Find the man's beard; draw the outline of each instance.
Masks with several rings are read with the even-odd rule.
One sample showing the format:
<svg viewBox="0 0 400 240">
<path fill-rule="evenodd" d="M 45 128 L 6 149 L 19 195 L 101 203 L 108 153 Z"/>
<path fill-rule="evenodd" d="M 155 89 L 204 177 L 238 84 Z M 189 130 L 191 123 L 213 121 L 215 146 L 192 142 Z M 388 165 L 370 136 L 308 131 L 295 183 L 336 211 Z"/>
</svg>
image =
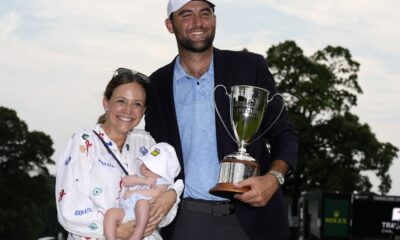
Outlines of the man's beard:
<svg viewBox="0 0 400 240">
<path fill-rule="evenodd" d="M 213 41 L 215 36 L 215 32 L 212 32 L 210 36 L 205 39 L 199 46 L 196 46 L 196 43 L 190 39 L 186 37 L 181 37 L 181 38 L 176 35 L 175 34 L 177 42 L 179 48 L 182 48 L 192 52 L 200 53 L 205 51 L 212 47 Z"/>
</svg>

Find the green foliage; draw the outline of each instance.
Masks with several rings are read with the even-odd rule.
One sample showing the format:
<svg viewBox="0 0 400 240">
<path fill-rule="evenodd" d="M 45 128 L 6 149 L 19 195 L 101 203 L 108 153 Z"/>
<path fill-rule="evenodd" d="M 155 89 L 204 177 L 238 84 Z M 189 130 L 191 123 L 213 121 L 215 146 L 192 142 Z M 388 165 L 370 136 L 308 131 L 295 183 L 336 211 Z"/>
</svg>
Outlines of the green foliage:
<svg viewBox="0 0 400 240">
<path fill-rule="evenodd" d="M 2 107 L 0 107 L 0 200 L 0 239 L 37 239 L 41 233 L 45 230 L 45 224 L 49 221 L 44 214 L 48 211 L 55 212 L 54 195 L 54 177 L 49 175 L 46 165 L 55 163 L 50 158 L 53 153 L 52 142 L 51 138 L 47 135 L 41 132 L 34 131 L 29 132 L 26 123 L 19 119 L 15 111 Z M 54 218 L 50 221 L 57 221 Z"/>
<path fill-rule="evenodd" d="M 351 108 L 357 104 L 357 95 L 362 93 L 358 80 L 359 63 L 353 60 L 349 50 L 341 47 L 335 47 L 329 46 L 308 57 L 304 55 L 303 50 L 292 41 L 286 41 L 270 48 L 267 52 L 266 60 L 277 83 L 278 90 L 285 95 L 289 116 L 300 136 L 300 149 L 297 170 L 287 187 L 288 193 L 298 197 L 301 192 L 317 189 L 329 192 L 337 191 L 367 193 L 371 191 L 372 185 L 367 177 L 363 175 L 362 171 L 372 171 L 380 178 L 379 190 L 383 194 L 387 193 L 392 185 L 388 170 L 393 161 L 397 156 L 398 148 L 389 143 L 382 143 L 378 141 L 367 124 L 361 124 L 358 117 L 350 112 Z"/>
</svg>

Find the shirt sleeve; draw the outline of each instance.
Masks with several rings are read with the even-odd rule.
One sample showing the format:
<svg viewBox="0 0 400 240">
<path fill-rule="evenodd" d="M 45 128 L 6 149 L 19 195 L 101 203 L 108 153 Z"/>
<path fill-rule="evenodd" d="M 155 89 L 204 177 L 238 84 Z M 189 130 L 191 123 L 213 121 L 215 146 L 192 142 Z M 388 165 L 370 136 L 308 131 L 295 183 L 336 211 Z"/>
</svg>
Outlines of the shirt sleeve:
<svg viewBox="0 0 400 240">
<path fill-rule="evenodd" d="M 169 189 L 173 189 L 176 193 L 176 199 L 175 203 L 168 213 L 159 224 L 159 228 L 164 227 L 171 223 L 175 217 L 177 213 L 178 206 L 180 202 L 180 195 L 182 194 L 184 187 L 183 181 L 181 179 L 177 179 L 169 188 Z"/>
<path fill-rule="evenodd" d="M 265 134 L 271 149 L 270 155 L 272 160 L 283 160 L 289 165 L 289 172 L 295 172 L 298 153 L 298 149 L 299 139 L 297 134 L 289 120 L 288 113 L 285 107 L 285 104 L 282 96 L 276 95 L 272 101 L 272 96 L 278 93 L 274 79 L 266 64 L 264 57 L 257 55 L 258 82 L 260 87 L 265 88 L 271 92 L 270 99 L 264 114 L 264 120 L 260 129 L 264 129 L 264 132 L 259 132 Z"/>
<path fill-rule="evenodd" d="M 56 179 L 56 201 L 58 218 L 59 222 L 68 232 L 82 236 L 89 237 L 97 237 L 103 235 L 103 229 L 102 225 L 103 217 L 103 213 L 98 209 L 90 198 L 90 173 L 93 163 L 91 159 L 93 157 L 93 142 L 91 137 L 86 133 L 77 133 L 72 136 L 60 157 L 58 164 Z"/>
</svg>

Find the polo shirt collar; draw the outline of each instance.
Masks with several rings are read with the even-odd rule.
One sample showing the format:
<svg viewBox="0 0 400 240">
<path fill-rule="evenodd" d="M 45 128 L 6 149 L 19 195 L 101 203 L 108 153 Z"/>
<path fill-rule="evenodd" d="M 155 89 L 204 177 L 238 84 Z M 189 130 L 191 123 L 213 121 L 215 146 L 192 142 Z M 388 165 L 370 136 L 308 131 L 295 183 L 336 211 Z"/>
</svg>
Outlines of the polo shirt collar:
<svg viewBox="0 0 400 240">
<path fill-rule="evenodd" d="M 174 79 L 175 81 L 179 81 L 186 78 L 195 78 L 191 75 L 186 73 L 186 71 L 185 71 L 180 63 L 180 59 L 179 54 L 176 58 L 174 69 Z M 214 72 L 214 66 L 213 61 L 214 55 L 212 58 L 208 69 L 201 77 L 212 74 L 213 76 Z"/>
</svg>

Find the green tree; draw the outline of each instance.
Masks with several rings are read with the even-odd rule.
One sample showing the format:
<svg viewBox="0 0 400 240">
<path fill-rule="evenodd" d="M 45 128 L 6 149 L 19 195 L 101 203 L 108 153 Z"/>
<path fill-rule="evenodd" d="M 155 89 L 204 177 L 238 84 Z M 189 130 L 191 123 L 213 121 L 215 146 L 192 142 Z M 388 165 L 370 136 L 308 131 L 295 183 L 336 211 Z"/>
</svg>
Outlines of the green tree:
<svg viewBox="0 0 400 240">
<path fill-rule="evenodd" d="M 55 212 L 54 199 L 54 177 L 49 175 L 46 165 L 55 163 L 50 157 L 53 153 L 52 142 L 51 138 L 47 135 L 41 132 L 35 131 L 29 132 L 26 124 L 18 118 L 16 112 L 8 108 L 0 107 L 0 216 L 0 239 L 37 239 L 41 233 L 45 230 L 45 225 L 48 220 L 45 216 L 50 209 Z M 57 221 L 55 218 L 51 221 Z"/>
<path fill-rule="evenodd" d="M 391 179 L 387 171 L 394 160 L 397 156 L 398 148 L 389 143 L 380 143 L 367 124 L 360 123 L 359 118 L 350 112 L 351 108 L 357 105 L 357 95 L 363 93 L 358 83 L 358 73 L 360 64 L 353 60 L 349 50 L 341 47 L 335 47 L 329 46 L 322 50 L 318 51 L 309 57 L 305 56 L 301 48 L 292 41 L 286 41 L 270 48 L 267 52 L 266 61 L 273 74 L 280 92 L 284 93 L 289 116 L 299 134 L 300 140 L 300 148 L 297 171 L 286 188 L 287 193 L 297 197 L 301 192 L 317 189 L 329 192 L 370 193 L 372 185 L 367 177 L 363 175 L 363 171 L 373 171 L 380 179 L 379 190 L 384 195 L 391 189 Z"/>
</svg>

